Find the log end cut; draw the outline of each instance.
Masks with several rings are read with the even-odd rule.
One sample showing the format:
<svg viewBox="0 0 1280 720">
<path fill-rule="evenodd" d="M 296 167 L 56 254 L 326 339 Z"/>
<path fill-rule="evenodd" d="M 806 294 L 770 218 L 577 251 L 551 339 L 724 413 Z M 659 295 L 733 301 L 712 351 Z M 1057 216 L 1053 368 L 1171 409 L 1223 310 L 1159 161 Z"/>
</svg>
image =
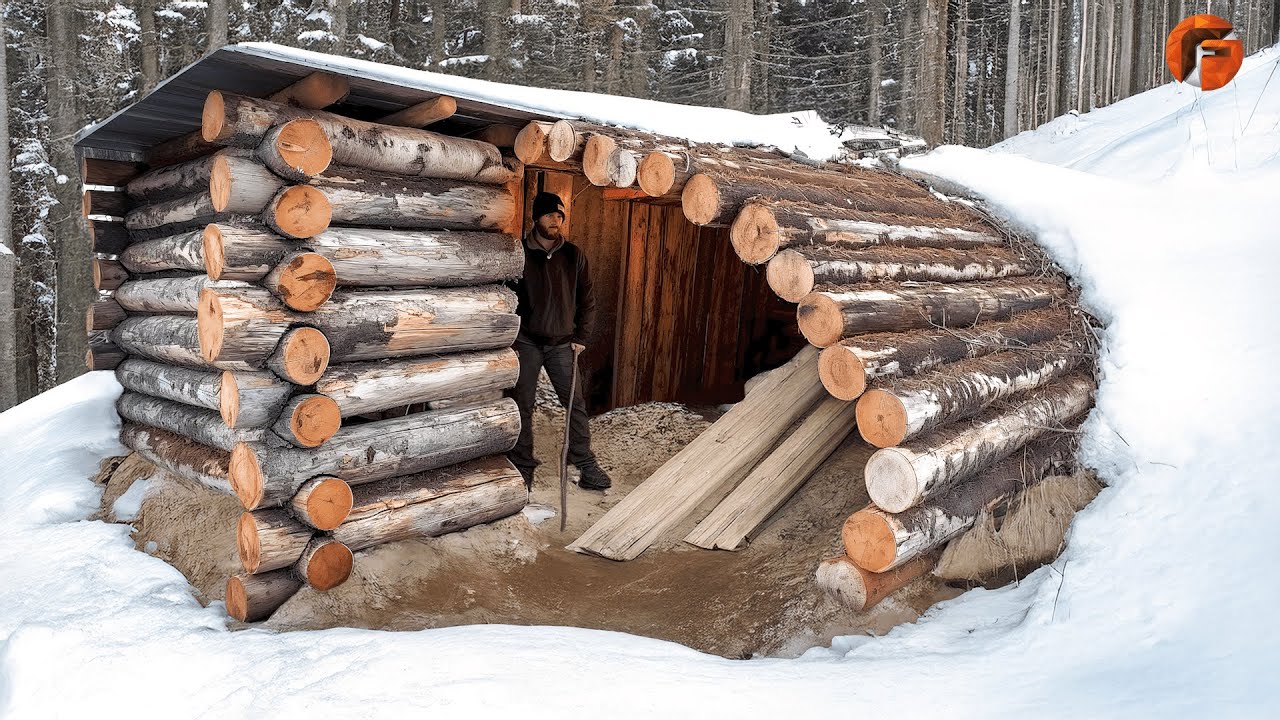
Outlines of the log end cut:
<svg viewBox="0 0 1280 720">
<path fill-rule="evenodd" d="M 581 140 L 572 123 L 566 120 L 561 120 L 552 124 L 546 135 L 546 151 L 552 160 L 559 162 L 568 161 L 575 153 Z"/>
<path fill-rule="evenodd" d="M 305 482 L 290 503 L 295 515 L 314 528 L 325 531 L 335 529 L 347 519 L 353 506 L 353 493 L 349 484 L 337 477 L 321 476 Z"/>
<path fill-rule="evenodd" d="M 258 508 L 264 500 L 264 483 L 262 470 L 256 452 L 247 444 L 242 442 L 237 444 L 232 448 L 228 469 L 228 473 L 232 488 L 243 507 L 250 510 Z"/>
<path fill-rule="evenodd" d="M 237 524 L 237 548 L 238 554 L 245 571 L 251 574 L 257 572 L 261 565 L 262 549 L 257 524 L 252 512 L 243 512 Z"/>
<path fill-rule="evenodd" d="M 768 263 L 766 273 L 769 287 L 782 299 L 796 304 L 812 291 L 815 283 L 813 269 L 808 260 L 801 254 L 792 250 L 786 250 L 776 254 Z"/>
<path fill-rule="evenodd" d="M 892 566 L 897 556 L 897 548 L 893 530 L 879 513 L 865 509 L 854 513 L 845 522 L 842 529 L 842 538 L 847 556 L 859 567 L 871 572 L 882 572 Z"/>
<path fill-rule="evenodd" d="M 224 331 L 224 315 L 219 295 L 213 288 L 206 288 L 201 291 L 198 302 L 197 319 L 197 328 L 201 355 L 204 360 L 211 363 L 217 361 L 221 353 L 225 336 Z"/>
<path fill-rule="evenodd" d="M 691 222 L 698 226 L 706 225 L 714 221 L 720 213 L 721 196 L 715 180 L 704 174 L 695 174 L 686 183 L 682 191 L 681 200 L 684 215 Z"/>
<path fill-rule="evenodd" d="M 332 147 L 320 123 L 312 119 L 300 118 L 285 123 L 273 137 L 274 143 L 272 150 L 282 163 L 299 176 L 313 177 L 325 171 L 332 161 Z"/>
<path fill-rule="evenodd" d="M 534 121 L 527 124 L 517 135 L 514 145 L 514 151 L 517 158 L 527 164 L 535 163 L 542 158 L 546 151 L 547 141 L 547 134 L 540 122 Z"/>
<path fill-rule="evenodd" d="M 308 585 L 317 590 L 324 591 L 330 590 L 342 584 L 348 579 L 353 568 L 353 556 L 351 551 L 344 543 L 328 538 L 318 538 L 304 552 L 297 565 L 299 575 L 305 578 Z"/>
<path fill-rule="evenodd" d="M 315 384 L 328 368 L 331 354 L 331 346 L 326 336 L 319 329 L 308 327 L 297 327 L 286 333 L 269 361 L 270 368 L 280 377 L 297 385 L 309 386 Z"/>
<path fill-rule="evenodd" d="M 219 400 L 219 414 L 228 427 L 235 428 L 238 421 L 240 409 L 240 395 L 236 377 L 233 371 L 223 371 L 220 380 L 218 400 Z"/>
<path fill-rule="evenodd" d="M 926 574 L 936 565 L 937 555 L 919 557 L 893 570 L 883 573 L 873 573 L 860 568 L 846 555 L 822 561 L 816 573 L 815 581 L 833 599 L 856 612 L 863 612 L 872 608 L 887 596 Z"/>
<path fill-rule="evenodd" d="M 309 395 L 291 402 L 287 407 L 289 414 L 287 421 L 289 436 L 293 442 L 303 447 L 318 447 L 332 437 L 339 429 L 341 425 L 340 409 L 337 403 L 330 398 L 322 395 Z"/>
<path fill-rule="evenodd" d="M 804 297 L 799 303 L 797 309 L 797 322 L 804 337 L 812 344 L 822 349 L 835 344 L 842 338 L 844 331 L 844 317 L 840 305 L 824 294 L 814 292 Z"/>
<path fill-rule="evenodd" d="M 267 279 L 268 287 L 290 308 L 303 312 L 313 312 L 330 299 L 337 285 L 337 273 L 329 259 L 315 252 L 298 252 L 290 255 L 270 273 Z"/>
<path fill-rule="evenodd" d="M 242 622 L 256 622 L 267 619 L 282 605 L 300 589 L 302 582 L 294 578 L 289 568 L 258 575 L 238 575 L 230 578 L 226 585 L 225 601 L 228 614 L 235 619 Z"/>
<path fill-rule="evenodd" d="M 908 457 L 893 448 L 884 448 L 873 453 L 864 469 L 864 475 L 869 496 L 873 503 L 882 510 L 892 513 L 902 513 L 920 502 L 923 492 L 913 466 Z"/>
<path fill-rule="evenodd" d="M 221 230 L 217 224 L 207 224 L 203 230 L 202 235 L 202 250 L 206 273 L 211 280 L 220 280 L 225 269 L 225 257 L 223 239 Z"/>
<path fill-rule="evenodd" d="M 878 448 L 889 448 L 899 445 L 907 438 L 907 411 L 901 400 L 890 392 L 880 389 L 872 389 L 863 394 L 858 400 L 856 411 L 856 419 L 858 430 L 865 441 Z"/>
<path fill-rule="evenodd" d="M 750 264 L 761 264 L 768 261 L 777 253 L 781 243 L 779 228 L 774 212 L 765 205 L 758 203 L 748 203 L 738 213 L 730 228 L 730 239 L 736 253 L 743 262 Z"/>
<path fill-rule="evenodd" d="M 655 151 L 649 153 L 642 158 L 637 165 L 637 181 L 640 188 L 648 195 L 654 197 L 661 197 L 671 190 L 675 180 L 675 169 L 673 160 L 664 152 Z"/>
<path fill-rule="evenodd" d="M 584 175 L 593 185 L 603 187 L 611 184 L 609 173 L 609 160 L 616 147 L 616 141 L 606 135 L 594 135 L 585 142 L 582 161 Z"/>
<path fill-rule="evenodd" d="M 309 185 L 295 185 L 282 189 L 266 208 L 264 220 L 272 228 L 287 238 L 302 239 L 313 237 L 328 228 L 332 218 L 332 206 L 323 192 L 317 188 Z"/>
<path fill-rule="evenodd" d="M 225 101 L 221 92 L 216 89 L 208 93 L 203 108 L 201 126 L 201 136 L 205 142 L 212 143 L 226 138 L 223 132 L 229 130 L 226 125 Z"/>
<path fill-rule="evenodd" d="M 854 351 L 842 345 L 834 345 L 823 350 L 819 357 L 819 374 L 822 384 L 831 395 L 840 399 L 850 401 L 858 399 L 866 389 L 866 367 Z"/>
</svg>

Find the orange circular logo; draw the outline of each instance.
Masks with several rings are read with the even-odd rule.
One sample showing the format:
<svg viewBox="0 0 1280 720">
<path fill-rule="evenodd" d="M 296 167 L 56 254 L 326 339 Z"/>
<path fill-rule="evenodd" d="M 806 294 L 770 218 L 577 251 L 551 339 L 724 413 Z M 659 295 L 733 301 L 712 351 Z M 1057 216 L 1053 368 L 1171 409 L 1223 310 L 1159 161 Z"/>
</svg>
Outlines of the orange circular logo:
<svg viewBox="0 0 1280 720">
<path fill-rule="evenodd" d="M 1222 18 L 1207 14 L 1197 14 L 1182 20 L 1170 33 L 1166 41 L 1165 52 L 1166 64 L 1176 80 L 1198 87 L 1206 91 L 1218 89 L 1228 84 L 1239 70 L 1243 60 L 1243 45 L 1234 32 L 1231 24 Z"/>
</svg>

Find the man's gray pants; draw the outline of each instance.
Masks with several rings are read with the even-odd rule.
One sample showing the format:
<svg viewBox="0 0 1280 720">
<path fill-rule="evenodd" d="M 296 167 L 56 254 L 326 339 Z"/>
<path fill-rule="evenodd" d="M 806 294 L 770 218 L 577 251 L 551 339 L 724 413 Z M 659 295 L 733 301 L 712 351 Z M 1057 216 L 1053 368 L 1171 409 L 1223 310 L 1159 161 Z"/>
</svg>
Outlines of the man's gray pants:
<svg viewBox="0 0 1280 720">
<path fill-rule="evenodd" d="M 521 420 L 521 430 L 515 447 L 507 456 L 517 468 L 531 470 L 540 464 L 534 453 L 532 418 L 540 369 L 545 368 L 562 406 L 567 406 L 573 369 L 573 350 L 569 343 L 557 345 L 540 345 L 518 337 L 513 346 L 519 357 L 519 378 L 511 396 L 518 404 Z M 588 419 L 584 397 L 585 389 L 579 372 L 577 388 L 570 414 L 570 426 L 568 462 L 578 466 L 595 460 L 591 450 Z"/>
</svg>

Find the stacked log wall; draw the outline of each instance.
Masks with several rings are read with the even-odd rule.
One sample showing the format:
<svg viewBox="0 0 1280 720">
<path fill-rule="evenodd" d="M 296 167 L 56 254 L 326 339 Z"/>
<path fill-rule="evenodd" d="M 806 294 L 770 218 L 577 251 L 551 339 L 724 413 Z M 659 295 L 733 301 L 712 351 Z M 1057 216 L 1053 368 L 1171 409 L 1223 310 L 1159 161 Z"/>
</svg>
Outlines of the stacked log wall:
<svg viewBox="0 0 1280 720">
<path fill-rule="evenodd" d="M 528 501 L 523 479 L 504 457 L 519 433 L 519 417 L 510 399 L 449 406 L 458 397 L 491 397 L 513 387 L 519 370 L 510 346 L 519 326 L 514 296 L 501 284 L 523 273 L 523 251 L 518 240 L 522 166 L 485 141 L 446 136 L 419 128 L 452 112 L 452 98 L 439 98 L 372 123 L 321 111 L 346 93 L 346 80 L 317 73 L 265 100 L 211 93 L 203 115 L 204 135 L 184 136 L 147 152 L 151 165 L 85 163 L 85 182 L 111 174 L 111 187 L 92 186 L 84 201 L 95 244 L 94 284 L 101 294 L 85 321 L 93 337 L 87 361 L 91 369 L 114 369 L 125 391 L 117 403 L 124 444 L 163 469 L 240 498 L 246 510 L 236 533 L 244 573 L 227 581 L 227 611 L 241 622 L 263 620 L 304 585 L 323 592 L 347 580 L 357 551 L 397 539 L 443 534 L 513 514 Z M 349 130 L 386 140 L 379 150 L 349 139 Z M 430 405 L 434 410 L 404 413 L 397 409 Z"/>
</svg>

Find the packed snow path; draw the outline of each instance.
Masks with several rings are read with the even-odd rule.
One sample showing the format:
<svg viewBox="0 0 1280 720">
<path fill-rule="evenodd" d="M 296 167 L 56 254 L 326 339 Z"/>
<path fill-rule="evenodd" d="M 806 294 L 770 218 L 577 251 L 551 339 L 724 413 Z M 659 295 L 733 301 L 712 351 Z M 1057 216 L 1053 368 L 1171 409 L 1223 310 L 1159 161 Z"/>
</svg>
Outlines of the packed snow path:
<svg viewBox="0 0 1280 720">
<path fill-rule="evenodd" d="M 1191 88 L 1165 87 L 1093 113 L 1056 122 L 1007 142 L 1001 150 L 1075 166 L 1066 170 L 1024 157 L 946 147 L 905 164 L 965 185 L 1038 238 L 1082 284 L 1085 304 L 1105 322 L 1097 407 L 1086 426 L 1085 457 L 1111 486 L 1075 520 L 1064 557 L 1008 589 L 970 592 L 882 638 L 847 638 L 795 660 L 728 661 L 646 638 L 569 628 L 483 626 L 406 633 L 342 630 L 282 634 L 227 631 L 221 606 L 199 607 L 178 571 L 134 549 L 126 526 L 83 520 L 97 508 L 99 491 L 89 480 L 102 456 L 119 453 L 112 401 L 120 389 L 106 372 L 82 377 L 0 416 L 0 517 L 7 532 L 0 556 L 0 713 L 4 717 L 188 717 L 389 715 L 426 708 L 453 717 L 514 711 L 525 717 L 613 716 L 802 717 L 872 713 L 1056 717 L 1241 716 L 1274 713 L 1280 640 L 1274 608 L 1280 585 L 1274 570 L 1280 502 L 1280 382 L 1274 369 L 1280 352 L 1277 216 L 1280 200 L 1280 81 L 1272 81 L 1244 131 L 1247 104 L 1258 98 L 1280 49 L 1250 59 L 1233 85 L 1200 98 Z"/>
</svg>

